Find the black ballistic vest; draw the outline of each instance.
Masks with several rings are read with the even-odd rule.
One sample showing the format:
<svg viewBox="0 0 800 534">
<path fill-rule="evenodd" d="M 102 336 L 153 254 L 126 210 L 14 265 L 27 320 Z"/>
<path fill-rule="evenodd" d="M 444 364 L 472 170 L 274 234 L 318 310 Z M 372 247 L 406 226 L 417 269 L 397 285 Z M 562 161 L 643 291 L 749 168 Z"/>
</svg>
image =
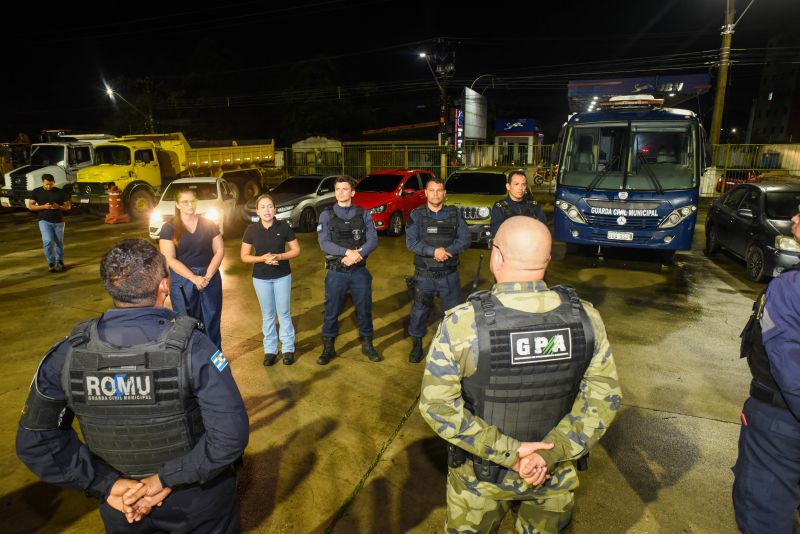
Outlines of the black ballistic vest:
<svg viewBox="0 0 800 534">
<path fill-rule="evenodd" d="M 760 321 L 763 314 L 766 296 L 767 286 L 761 291 L 753 304 L 753 310 L 750 317 L 741 334 L 740 357 L 746 358 L 752 375 L 751 388 L 751 395 L 758 399 L 778 407 L 788 408 L 780 392 L 780 388 L 772 375 L 767 353 L 763 343 L 761 326 Z"/>
<path fill-rule="evenodd" d="M 69 338 L 70 346 L 61 378 L 68 405 L 77 417 L 86 443 L 91 452 L 122 473 L 124 477 L 138 479 L 156 473 L 159 466 L 166 461 L 183 455 L 192 449 L 205 432 L 198 403 L 191 390 L 190 338 L 197 325 L 197 320 L 184 316 L 177 316 L 174 324 L 155 341 L 130 347 L 119 347 L 100 340 L 97 327 L 98 318 L 81 323 L 74 328 Z"/>
<path fill-rule="evenodd" d="M 448 215 L 446 219 L 435 219 L 428 214 L 427 206 L 418 207 L 421 240 L 427 245 L 436 248 L 450 246 L 457 239 L 458 217 L 458 209 L 454 206 L 444 206 Z M 455 268 L 459 262 L 457 254 L 443 262 L 438 262 L 432 257 L 425 257 L 415 254 L 414 264 L 417 268 L 425 270 L 448 268 Z"/>
<path fill-rule="evenodd" d="M 507 198 L 499 201 L 495 204 L 501 209 L 505 219 L 519 215 L 537 218 L 536 208 L 537 204 L 535 201 L 523 199 L 523 202 L 519 203 L 520 208 L 520 212 L 512 211 L 511 207 Z"/>
<path fill-rule="evenodd" d="M 363 215 L 365 211 L 359 206 L 355 206 L 355 214 L 350 220 L 345 220 L 337 216 L 333 208 L 327 208 L 329 215 L 329 221 L 331 232 L 331 238 L 332 242 L 349 250 L 357 249 L 363 245 L 366 241 L 366 226 Z"/>
<path fill-rule="evenodd" d="M 556 286 L 550 289 L 560 294 L 561 304 L 555 310 L 541 314 L 524 312 L 504 307 L 501 302 L 487 291 L 476 293 L 470 297 L 475 313 L 479 353 L 476 373 L 462 381 L 465 404 L 469 411 L 499 428 L 502 433 L 523 441 L 540 441 L 571 409 L 578 392 L 579 385 L 592 358 L 594 350 L 594 334 L 590 320 L 574 290 L 566 287 Z"/>
</svg>

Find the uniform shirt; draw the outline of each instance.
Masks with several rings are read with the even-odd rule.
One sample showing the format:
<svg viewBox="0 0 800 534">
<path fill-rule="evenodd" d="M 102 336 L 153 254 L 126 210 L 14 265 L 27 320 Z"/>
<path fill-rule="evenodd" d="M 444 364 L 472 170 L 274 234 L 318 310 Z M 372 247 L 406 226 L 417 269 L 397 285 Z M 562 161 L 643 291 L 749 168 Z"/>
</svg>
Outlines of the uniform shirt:
<svg viewBox="0 0 800 534">
<path fill-rule="evenodd" d="M 518 459 L 516 452 L 522 442 L 502 433 L 497 427 L 474 415 L 464 407 L 461 381 L 477 371 L 478 344 L 474 311 L 472 303 L 468 302 L 448 311 L 432 341 L 421 386 L 420 410 L 424 419 L 441 437 L 466 451 L 511 469 Z M 602 320 L 591 304 L 582 301 L 593 327 L 595 339 L 593 357 L 580 383 L 578 393 L 571 410 L 541 441 L 555 444 L 554 449 L 537 452 L 546 462 L 552 477 L 540 487 L 533 488 L 523 482 L 514 471 L 510 471 L 506 481 L 511 480 L 511 484 L 478 483 L 481 496 L 500 499 L 515 499 L 522 494 L 539 495 L 554 490 L 571 490 L 578 486 L 577 473 L 571 460 L 579 459 L 603 435 L 619 409 L 621 396 L 615 365 Z M 549 290 L 543 281 L 495 284 L 491 291 L 506 307 L 536 313 L 546 313 L 557 308 L 562 300 L 557 293 Z M 467 462 L 461 469 L 472 471 L 471 463 Z"/>
<path fill-rule="evenodd" d="M 296 239 L 294 232 L 286 222 L 274 219 L 272 225 L 266 229 L 260 221 L 251 225 L 246 229 L 242 239 L 243 243 L 253 245 L 253 255 L 259 256 L 269 253 L 278 254 L 286 251 L 286 243 Z M 280 260 L 277 265 L 268 265 L 262 262 L 253 265 L 253 278 L 262 279 L 278 279 L 291 273 L 289 260 Z"/>
<path fill-rule="evenodd" d="M 434 257 L 435 247 L 428 245 L 423 241 L 422 216 L 425 215 L 437 220 L 443 220 L 448 218 L 448 213 L 449 207 L 444 205 L 438 212 L 433 212 L 426 204 L 412 211 L 406 226 L 406 240 L 407 248 L 415 254 L 424 257 Z M 457 209 L 457 231 L 455 239 L 449 246 L 445 247 L 445 251 L 454 255 L 458 255 L 470 247 L 471 239 L 469 229 L 461 213 Z"/>
<path fill-rule="evenodd" d="M 184 228 L 180 241 L 176 249 L 176 259 L 189 268 L 204 268 L 208 266 L 214 255 L 212 242 L 215 237 L 221 233 L 217 224 L 199 215 L 197 226 L 194 233 L 190 233 Z M 164 240 L 172 240 L 175 230 L 172 220 L 163 225 L 158 238 Z"/>
<path fill-rule="evenodd" d="M 165 486 L 172 487 L 212 480 L 241 456 L 249 437 L 249 421 L 242 399 L 228 364 L 220 372 L 212 360 L 219 350 L 202 332 L 194 331 L 191 350 L 192 390 L 200 406 L 205 432 L 193 449 L 182 456 L 170 460 L 159 466 L 158 473 Z M 33 431 L 18 427 L 16 443 L 17 455 L 31 470 L 45 482 L 84 491 L 95 496 L 106 496 L 120 474 L 100 459 L 92 455 L 73 429 L 59 430 Z M 104 314 L 98 325 L 99 337 L 108 342 L 122 346 L 140 344 L 157 339 L 176 316 L 169 308 L 112 308 Z M 60 380 L 69 345 L 66 339 L 55 345 L 43 360 L 35 376 L 40 393 L 54 399 L 67 401 Z"/>
<path fill-rule="evenodd" d="M 499 227 L 506 218 L 502 209 L 496 202 L 492 208 L 491 217 L 491 225 L 490 230 L 493 236 L 495 235 Z M 508 203 L 509 209 L 512 213 L 519 215 L 523 214 L 523 209 L 526 204 L 530 204 L 532 201 L 525 197 L 520 201 L 513 201 L 509 195 L 504 200 Z M 532 206 L 533 215 L 542 223 L 547 225 L 547 218 L 543 211 L 542 207 L 538 203 Z"/>
<path fill-rule="evenodd" d="M 780 275 L 769 284 L 766 295 L 764 310 L 761 321 L 763 343 L 767 353 L 772 374 L 781 391 L 782 395 L 794 417 L 800 421 L 800 270 L 791 270 Z"/>
<path fill-rule="evenodd" d="M 344 256 L 347 250 L 345 247 L 335 244 L 331 238 L 330 217 L 327 209 L 320 215 L 318 227 L 318 241 L 321 249 L 327 254 L 334 256 Z M 372 218 L 368 210 L 364 210 L 363 215 L 366 231 L 366 239 L 364 244 L 362 245 L 360 255 L 365 258 L 377 247 L 378 241 L 377 235 Z M 333 204 L 333 212 L 340 218 L 344 220 L 348 220 L 352 219 L 356 211 L 356 206 L 352 204 L 348 207 L 342 207 L 337 204 Z"/>
<path fill-rule="evenodd" d="M 41 205 L 52 203 L 62 204 L 69 200 L 62 189 L 55 187 L 47 191 L 43 187 L 39 187 L 30 192 L 28 199 L 33 200 L 36 204 Z M 53 210 L 41 210 L 37 211 L 38 219 L 53 223 L 59 223 L 63 222 L 63 212 L 58 208 Z"/>
</svg>

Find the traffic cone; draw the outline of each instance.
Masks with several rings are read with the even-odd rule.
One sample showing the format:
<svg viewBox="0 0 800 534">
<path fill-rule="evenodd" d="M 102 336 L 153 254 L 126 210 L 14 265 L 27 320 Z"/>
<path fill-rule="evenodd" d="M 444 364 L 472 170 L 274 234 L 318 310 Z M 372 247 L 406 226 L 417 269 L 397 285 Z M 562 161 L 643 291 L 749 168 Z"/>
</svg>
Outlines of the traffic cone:
<svg viewBox="0 0 800 534">
<path fill-rule="evenodd" d="M 109 211 L 105 218 L 105 224 L 111 224 L 129 222 L 129 216 L 125 212 L 122 200 L 122 191 L 115 185 L 108 190 L 109 202 Z"/>
</svg>

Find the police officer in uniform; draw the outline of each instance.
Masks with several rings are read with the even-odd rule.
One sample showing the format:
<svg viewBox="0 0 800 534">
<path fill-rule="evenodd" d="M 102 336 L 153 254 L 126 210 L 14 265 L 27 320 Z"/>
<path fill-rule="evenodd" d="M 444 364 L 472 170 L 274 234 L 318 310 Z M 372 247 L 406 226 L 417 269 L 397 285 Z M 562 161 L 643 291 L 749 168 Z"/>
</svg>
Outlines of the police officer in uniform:
<svg viewBox="0 0 800 534">
<path fill-rule="evenodd" d="M 83 491 L 101 501 L 100 512 L 108 532 L 238 532 L 240 527 L 236 472 L 249 436 L 248 415 L 225 357 L 190 317 L 178 317 L 162 304 L 169 292 L 165 258 L 145 239 L 128 239 L 115 244 L 102 260 L 100 270 L 104 285 L 116 305 L 99 317 L 78 324 L 69 336 L 52 347 L 37 368 L 19 426 L 16 443 L 17 455 L 42 481 Z M 76 415 L 85 441 L 80 441 L 71 424 Z"/>
<path fill-rule="evenodd" d="M 341 176 L 336 179 L 334 189 L 337 203 L 321 213 L 317 230 L 320 247 L 326 254 L 326 266 L 324 316 L 322 332 L 323 340 L 323 351 L 317 361 L 318 365 L 326 365 L 336 356 L 334 341 L 339 332 L 338 316 L 341 312 L 348 289 L 356 309 L 362 352 L 372 362 L 380 362 L 382 358 L 373 346 L 372 297 L 372 276 L 365 266 L 367 257 L 377 246 L 377 234 L 371 216 L 362 207 L 351 204 L 355 193 L 355 182 L 351 177 Z"/>
<path fill-rule="evenodd" d="M 427 357 L 420 402 L 422 416 L 435 432 L 448 441 L 447 532 L 496 532 L 508 509 L 515 514 L 517 532 L 559 532 L 569 527 L 577 480 L 576 463 L 602 436 L 619 410 L 621 394 L 614 362 L 600 314 L 588 303 L 580 300 L 572 289 L 563 287 L 547 288 L 542 278 L 550 258 L 551 237 L 547 228 L 536 219 L 516 216 L 503 223 L 494 239 L 489 265 L 497 281 L 490 291 L 473 294 L 467 303 L 448 311 L 434 338 Z"/>
<path fill-rule="evenodd" d="M 733 503 L 738 527 L 744 534 L 761 533 L 793 533 L 800 499 L 800 268 L 787 269 L 771 282 L 755 302 L 753 315 L 742 333 L 742 356 L 747 357 L 752 377 L 750 395 L 742 410 L 737 462 L 734 467 Z M 792 218 L 792 232 L 795 240 L 800 242 L 800 212 Z"/>
<path fill-rule="evenodd" d="M 527 177 L 522 170 L 511 171 L 507 178 L 506 188 L 508 192 L 508 196 L 494 204 L 491 214 L 491 225 L 490 230 L 493 236 L 494 236 L 503 221 L 513 216 L 520 215 L 536 218 L 544 224 L 547 225 L 547 219 L 541 206 L 536 201 L 531 199 L 528 189 Z"/>
<path fill-rule="evenodd" d="M 418 363 L 424 356 L 422 340 L 426 332 L 429 313 L 434 297 L 438 294 L 443 312 L 461 303 L 460 280 L 458 269 L 459 254 L 468 248 L 470 244 L 469 228 L 457 207 L 443 205 L 446 193 L 443 180 L 430 174 L 425 191 L 427 204 L 418 207 L 411 212 L 406 229 L 406 241 L 408 249 L 415 254 L 414 261 L 415 266 L 413 300 L 408 331 L 413 343 L 409 358 L 410 363 Z"/>
</svg>

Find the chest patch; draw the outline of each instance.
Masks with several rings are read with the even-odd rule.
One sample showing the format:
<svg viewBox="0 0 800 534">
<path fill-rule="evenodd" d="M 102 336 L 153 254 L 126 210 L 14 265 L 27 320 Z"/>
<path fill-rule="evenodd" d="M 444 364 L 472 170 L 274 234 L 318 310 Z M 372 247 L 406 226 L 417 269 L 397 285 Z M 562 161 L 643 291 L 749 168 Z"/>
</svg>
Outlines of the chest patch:
<svg viewBox="0 0 800 534">
<path fill-rule="evenodd" d="M 571 347 L 571 332 L 569 328 L 526 332 L 510 332 L 511 360 L 512 365 L 520 365 L 536 363 L 544 363 L 561 360 L 568 360 L 572 358 Z"/>
<path fill-rule="evenodd" d="M 111 405 L 128 404 L 135 405 L 155 403 L 154 379 L 152 371 L 126 371 L 113 373 L 101 372 L 90 372 L 85 375 L 84 380 L 86 403 L 90 405 Z"/>
<path fill-rule="evenodd" d="M 429 234 L 438 234 L 439 230 L 440 229 L 436 226 L 430 226 L 426 228 L 426 232 Z"/>
</svg>

